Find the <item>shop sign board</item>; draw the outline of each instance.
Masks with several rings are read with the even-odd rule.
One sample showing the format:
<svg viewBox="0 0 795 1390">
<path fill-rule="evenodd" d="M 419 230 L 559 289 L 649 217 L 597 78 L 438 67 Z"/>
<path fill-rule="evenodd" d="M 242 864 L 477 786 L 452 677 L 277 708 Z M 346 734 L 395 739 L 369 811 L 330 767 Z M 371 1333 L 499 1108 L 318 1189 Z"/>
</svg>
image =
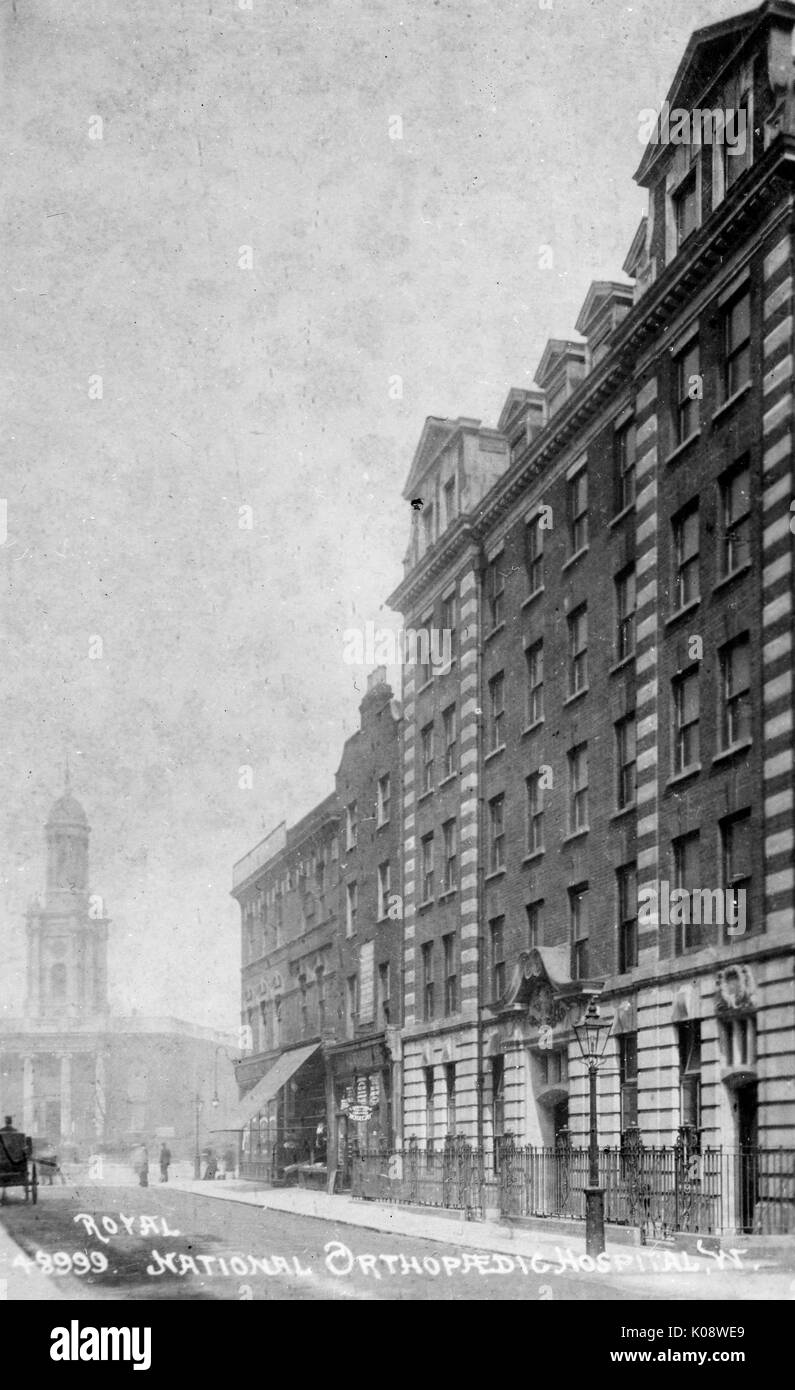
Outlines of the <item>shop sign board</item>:
<svg viewBox="0 0 795 1390">
<path fill-rule="evenodd" d="M 350 1107 L 348 1111 L 348 1118 L 355 1122 L 366 1122 L 370 1120 L 372 1112 L 369 1106 L 356 1104 Z"/>
</svg>

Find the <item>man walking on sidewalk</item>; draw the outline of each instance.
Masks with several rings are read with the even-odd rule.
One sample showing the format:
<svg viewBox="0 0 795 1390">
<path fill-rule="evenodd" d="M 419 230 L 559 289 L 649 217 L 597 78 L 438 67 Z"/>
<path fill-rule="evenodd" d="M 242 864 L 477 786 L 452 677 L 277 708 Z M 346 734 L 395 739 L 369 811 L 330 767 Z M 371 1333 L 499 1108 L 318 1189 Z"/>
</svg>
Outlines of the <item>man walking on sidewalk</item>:
<svg viewBox="0 0 795 1390">
<path fill-rule="evenodd" d="M 165 1142 L 162 1143 L 159 1159 L 161 1176 L 161 1182 L 168 1182 L 168 1169 L 171 1162 L 171 1152 Z"/>
</svg>

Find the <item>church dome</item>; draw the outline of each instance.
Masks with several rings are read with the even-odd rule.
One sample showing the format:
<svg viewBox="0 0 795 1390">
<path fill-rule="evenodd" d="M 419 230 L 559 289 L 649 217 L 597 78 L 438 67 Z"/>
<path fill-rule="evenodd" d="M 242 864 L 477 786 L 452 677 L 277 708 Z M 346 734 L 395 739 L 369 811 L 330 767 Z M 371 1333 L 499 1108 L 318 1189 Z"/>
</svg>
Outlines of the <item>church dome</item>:
<svg viewBox="0 0 795 1390">
<path fill-rule="evenodd" d="M 82 806 L 71 793 L 69 790 L 55 802 L 48 817 L 47 825 L 74 825 L 87 826 L 87 816 Z"/>
</svg>

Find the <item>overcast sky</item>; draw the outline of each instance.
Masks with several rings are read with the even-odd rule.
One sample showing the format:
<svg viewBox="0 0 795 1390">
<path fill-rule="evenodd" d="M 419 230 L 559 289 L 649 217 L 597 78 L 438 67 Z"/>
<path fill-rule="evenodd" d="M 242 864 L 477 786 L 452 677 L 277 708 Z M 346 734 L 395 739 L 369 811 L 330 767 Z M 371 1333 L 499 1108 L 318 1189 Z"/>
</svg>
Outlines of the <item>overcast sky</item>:
<svg viewBox="0 0 795 1390">
<path fill-rule="evenodd" d="M 112 914 L 111 977 L 114 1003 L 227 1027 L 239 1017 L 239 940 L 231 865 L 280 819 L 295 820 L 331 789 L 344 737 L 355 729 L 365 673 L 342 663 L 344 630 L 384 616 L 383 601 L 399 580 L 410 516 L 400 494 L 426 415 L 474 416 L 493 426 L 510 386 L 529 386 L 548 336 L 569 336 L 592 278 L 618 278 L 645 202 L 631 178 L 639 161 L 638 112 L 661 103 L 693 28 L 746 10 L 731 0 L 594 0 L 470 0 L 252 0 L 250 11 L 234 0 L 7 0 L 2 9 L 4 482 L 9 518 L 4 567 L 2 1008 L 20 1004 L 24 906 L 44 885 L 43 822 L 62 785 L 64 750 L 92 827 L 92 883 Z M 540 246 L 553 247 L 553 268 L 539 269 Z M 240 529 L 241 507 L 254 509 L 252 529 Z M 254 786 L 240 788 L 240 768 L 251 765 Z"/>
</svg>

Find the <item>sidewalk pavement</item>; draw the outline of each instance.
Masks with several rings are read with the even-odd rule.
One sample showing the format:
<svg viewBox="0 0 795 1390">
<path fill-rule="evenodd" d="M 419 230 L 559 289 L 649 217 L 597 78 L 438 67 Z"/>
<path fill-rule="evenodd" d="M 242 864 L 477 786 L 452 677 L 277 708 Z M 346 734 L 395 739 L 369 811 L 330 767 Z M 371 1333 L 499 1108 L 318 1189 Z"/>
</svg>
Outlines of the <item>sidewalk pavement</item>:
<svg viewBox="0 0 795 1390">
<path fill-rule="evenodd" d="M 719 1299 L 758 1300 L 795 1297 L 795 1238 L 766 1255 L 711 1252 L 704 1243 L 690 1254 L 667 1246 L 635 1246 L 608 1240 L 599 1269 L 593 1269 L 585 1252 L 585 1235 L 502 1225 L 494 1221 L 468 1221 L 427 1211 L 420 1213 L 393 1205 L 299 1188 L 261 1188 L 237 1178 L 221 1182 L 177 1181 L 172 1186 L 194 1194 L 386 1234 L 442 1243 L 468 1250 L 498 1253 L 535 1261 L 533 1271 L 546 1278 L 566 1275 L 605 1281 L 628 1298 Z M 749 1241 L 738 1235 L 736 1245 L 738 1253 L 745 1250 Z"/>
</svg>

